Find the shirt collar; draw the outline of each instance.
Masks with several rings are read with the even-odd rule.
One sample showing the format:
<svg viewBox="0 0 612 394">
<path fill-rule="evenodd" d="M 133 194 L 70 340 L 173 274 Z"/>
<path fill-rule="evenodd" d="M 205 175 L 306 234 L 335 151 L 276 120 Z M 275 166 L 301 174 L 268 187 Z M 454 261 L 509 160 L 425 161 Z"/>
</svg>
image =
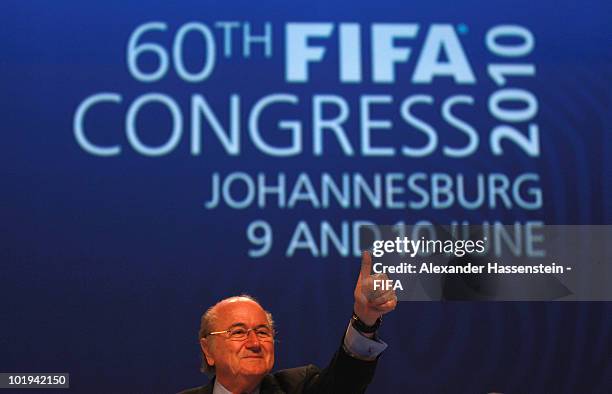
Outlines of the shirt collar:
<svg viewBox="0 0 612 394">
<path fill-rule="evenodd" d="M 215 381 L 212 394 L 233 394 L 228 390 L 227 390 L 216 378 Z M 247 394 L 260 394 L 260 387 L 258 386 L 251 392 Z"/>
</svg>

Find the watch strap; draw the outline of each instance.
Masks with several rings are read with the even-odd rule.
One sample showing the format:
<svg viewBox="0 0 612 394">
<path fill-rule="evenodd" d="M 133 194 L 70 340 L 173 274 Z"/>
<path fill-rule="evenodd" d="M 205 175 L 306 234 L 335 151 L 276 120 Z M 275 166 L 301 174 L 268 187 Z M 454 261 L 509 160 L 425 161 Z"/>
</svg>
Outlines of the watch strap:
<svg viewBox="0 0 612 394">
<path fill-rule="evenodd" d="M 364 333 L 370 334 L 376 332 L 380 326 L 382 321 L 382 317 L 379 317 L 374 324 L 370 326 L 366 324 L 357 316 L 354 311 L 351 320 L 351 325 L 358 331 Z"/>
</svg>

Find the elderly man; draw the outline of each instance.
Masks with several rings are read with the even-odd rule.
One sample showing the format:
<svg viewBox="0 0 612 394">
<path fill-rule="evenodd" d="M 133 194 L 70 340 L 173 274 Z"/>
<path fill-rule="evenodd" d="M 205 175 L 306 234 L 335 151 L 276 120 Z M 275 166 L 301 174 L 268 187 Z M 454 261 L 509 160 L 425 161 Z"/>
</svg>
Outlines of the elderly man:
<svg viewBox="0 0 612 394">
<path fill-rule="evenodd" d="M 378 357 L 387 345 L 376 338 L 376 331 L 380 324 L 382 315 L 391 311 L 396 307 L 397 299 L 393 290 L 373 291 L 373 279 L 387 279 L 384 275 L 371 275 L 372 260 L 369 252 L 364 252 L 359 277 L 354 293 L 354 313 L 348 327 L 341 346 L 325 369 L 321 370 L 313 365 L 278 371 L 271 374 L 274 362 L 274 324 L 271 314 L 264 310 L 254 298 L 245 295 L 227 298 L 208 309 L 202 318 L 199 336 L 203 359 L 204 370 L 215 377 L 208 385 L 184 391 L 179 394 L 230 394 L 339 393 L 363 393 L 372 379 Z"/>
</svg>

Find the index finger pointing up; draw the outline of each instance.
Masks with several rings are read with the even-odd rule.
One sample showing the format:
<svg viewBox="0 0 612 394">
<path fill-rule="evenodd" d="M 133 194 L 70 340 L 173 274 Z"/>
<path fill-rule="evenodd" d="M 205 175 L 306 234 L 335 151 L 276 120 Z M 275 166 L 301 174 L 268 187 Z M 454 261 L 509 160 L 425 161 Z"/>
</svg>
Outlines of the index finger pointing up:
<svg viewBox="0 0 612 394">
<path fill-rule="evenodd" d="M 363 251 L 362 253 L 362 257 L 360 275 L 361 278 L 367 278 L 371 273 L 372 265 L 372 261 L 371 254 L 367 251 Z"/>
</svg>

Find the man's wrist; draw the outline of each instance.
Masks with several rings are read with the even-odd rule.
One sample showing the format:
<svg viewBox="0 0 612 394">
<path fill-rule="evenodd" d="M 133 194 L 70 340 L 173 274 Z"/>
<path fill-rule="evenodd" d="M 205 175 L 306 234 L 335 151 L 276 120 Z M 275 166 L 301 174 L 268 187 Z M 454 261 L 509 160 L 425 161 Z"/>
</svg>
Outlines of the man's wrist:
<svg viewBox="0 0 612 394">
<path fill-rule="evenodd" d="M 353 308 L 353 314 L 355 315 L 363 322 L 367 325 L 370 326 L 374 325 L 382 315 L 380 314 L 374 314 L 368 313 L 362 309 L 364 309 L 364 308 L 360 306 L 356 301 Z"/>
<path fill-rule="evenodd" d="M 363 320 L 354 310 L 351 320 L 351 325 L 358 331 L 363 334 L 366 334 L 369 338 L 369 334 L 373 335 L 378 329 L 382 321 L 382 317 L 378 316 L 374 321 L 368 320 Z"/>
</svg>

